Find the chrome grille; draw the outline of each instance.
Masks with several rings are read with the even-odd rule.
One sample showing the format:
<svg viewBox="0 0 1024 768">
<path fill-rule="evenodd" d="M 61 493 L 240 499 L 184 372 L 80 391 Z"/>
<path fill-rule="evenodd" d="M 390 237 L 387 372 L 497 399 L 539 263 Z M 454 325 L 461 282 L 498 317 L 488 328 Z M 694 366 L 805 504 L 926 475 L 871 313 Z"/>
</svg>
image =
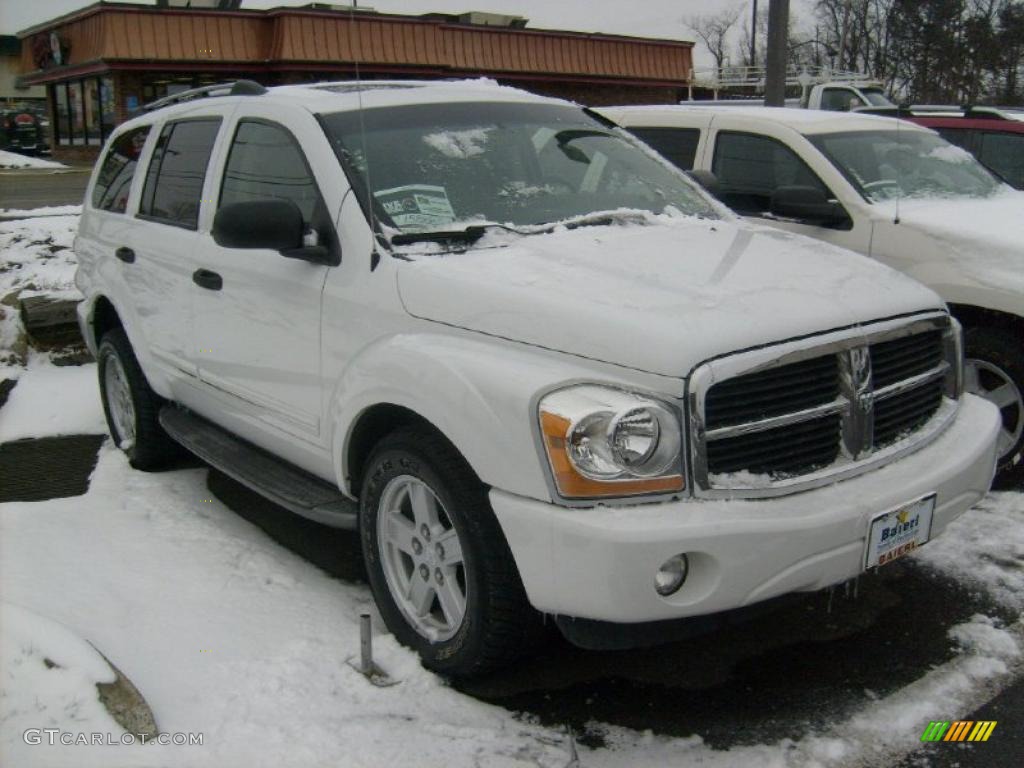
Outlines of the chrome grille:
<svg viewBox="0 0 1024 768">
<path fill-rule="evenodd" d="M 700 366 L 691 378 L 691 460 L 697 491 L 713 496 L 716 490 L 755 497 L 768 491 L 789 492 L 826 479 L 853 474 L 895 453 L 915 447 L 945 426 L 954 411 L 959 384 L 959 338 L 945 314 L 920 319 L 892 321 L 726 357 Z"/>
</svg>

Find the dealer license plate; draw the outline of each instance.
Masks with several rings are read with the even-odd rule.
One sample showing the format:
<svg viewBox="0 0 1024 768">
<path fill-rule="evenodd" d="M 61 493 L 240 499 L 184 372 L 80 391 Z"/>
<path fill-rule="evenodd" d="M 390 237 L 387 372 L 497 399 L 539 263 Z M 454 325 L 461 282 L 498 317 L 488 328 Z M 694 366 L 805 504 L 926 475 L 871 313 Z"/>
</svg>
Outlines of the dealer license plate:
<svg viewBox="0 0 1024 768">
<path fill-rule="evenodd" d="M 909 503 L 874 518 L 870 524 L 865 562 L 866 569 L 886 564 L 912 551 L 929 540 L 932 518 L 936 501 L 934 494 Z"/>
</svg>

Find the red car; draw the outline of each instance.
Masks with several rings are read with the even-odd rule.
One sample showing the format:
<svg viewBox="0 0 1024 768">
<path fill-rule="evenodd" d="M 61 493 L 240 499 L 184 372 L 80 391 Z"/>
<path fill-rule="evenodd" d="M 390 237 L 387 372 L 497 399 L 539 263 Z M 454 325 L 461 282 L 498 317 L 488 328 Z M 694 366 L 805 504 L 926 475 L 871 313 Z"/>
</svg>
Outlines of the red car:
<svg viewBox="0 0 1024 768">
<path fill-rule="evenodd" d="M 948 141 L 961 147 L 972 153 L 981 163 L 1017 189 L 1024 189 L 1024 108 L 988 107 L 928 107 L 910 106 L 883 110 L 879 109 L 857 110 L 900 117 L 935 130 Z"/>
</svg>

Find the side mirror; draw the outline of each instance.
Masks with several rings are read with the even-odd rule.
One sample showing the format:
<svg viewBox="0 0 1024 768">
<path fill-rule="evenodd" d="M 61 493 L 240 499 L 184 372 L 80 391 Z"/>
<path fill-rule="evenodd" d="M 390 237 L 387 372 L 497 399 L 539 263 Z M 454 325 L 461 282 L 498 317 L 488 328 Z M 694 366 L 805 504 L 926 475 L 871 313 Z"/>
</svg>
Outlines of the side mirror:
<svg viewBox="0 0 1024 768">
<path fill-rule="evenodd" d="M 301 211 L 293 201 L 281 199 L 234 203 L 223 206 L 215 215 L 212 232 L 215 242 L 223 247 L 231 248 L 276 250 L 286 257 L 307 261 L 312 263 L 334 265 L 335 261 L 326 247 L 315 242 L 317 237 L 308 238 Z"/>
<path fill-rule="evenodd" d="M 715 174 L 705 170 L 695 169 L 684 172 L 707 192 L 713 196 L 720 199 L 722 190 L 720 183 Z"/>
<path fill-rule="evenodd" d="M 303 243 L 304 224 L 302 214 L 298 207 L 291 200 L 266 200 L 227 204 L 220 208 L 215 215 L 212 231 L 212 235 L 217 244 L 229 248 L 286 250 L 301 247 Z"/>
<path fill-rule="evenodd" d="M 800 220 L 807 223 L 827 227 L 839 228 L 850 223 L 849 216 L 841 205 L 828 199 L 823 191 L 815 187 L 805 186 L 781 186 L 773 192 L 770 205 L 770 212 L 775 216 Z"/>
</svg>

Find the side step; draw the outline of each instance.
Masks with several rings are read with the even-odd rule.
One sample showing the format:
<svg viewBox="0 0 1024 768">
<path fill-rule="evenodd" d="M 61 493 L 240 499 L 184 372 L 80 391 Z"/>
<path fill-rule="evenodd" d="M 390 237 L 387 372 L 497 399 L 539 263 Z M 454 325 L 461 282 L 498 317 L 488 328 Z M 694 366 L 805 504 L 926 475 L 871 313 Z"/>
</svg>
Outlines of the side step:
<svg viewBox="0 0 1024 768">
<path fill-rule="evenodd" d="M 162 407 L 158 419 L 170 437 L 204 461 L 276 504 L 296 514 L 331 527 L 356 530 L 358 517 L 358 504 L 345 496 L 335 487 L 245 441 L 204 419 L 173 405 Z"/>
</svg>

